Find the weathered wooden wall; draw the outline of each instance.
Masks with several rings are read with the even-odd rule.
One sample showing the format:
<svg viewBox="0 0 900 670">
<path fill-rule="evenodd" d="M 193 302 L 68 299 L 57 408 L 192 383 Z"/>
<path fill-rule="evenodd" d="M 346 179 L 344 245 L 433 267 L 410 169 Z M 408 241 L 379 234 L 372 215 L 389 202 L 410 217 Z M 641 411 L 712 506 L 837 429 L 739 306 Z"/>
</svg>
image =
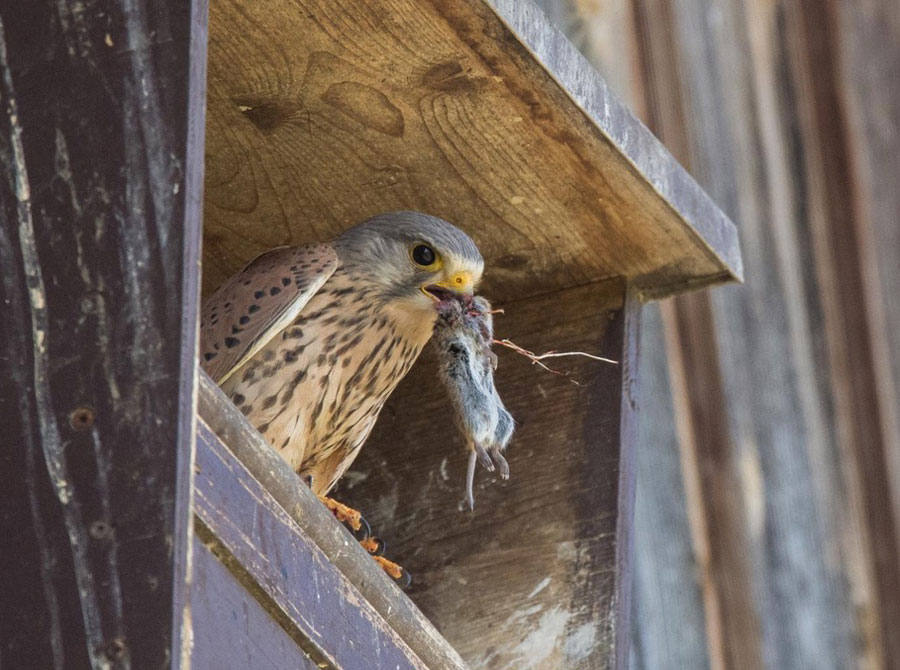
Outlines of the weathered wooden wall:
<svg viewBox="0 0 900 670">
<path fill-rule="evenodd" d="M 599 52 L 589 46 L 606 32 L 591 33 L 590 24 L 615 23 L 632 46 L 595 61 L 655 131 L 741 228 L 747 285 L 676 300 L 644 321 L 645 352 L 667 341 L 668 364 L 646 355 L 642 374 L 646 386 L 664 392 L 668 372 L 670 397 L 646 394 L 638 462 L 636 611 L 632 660 L 635 668 L 900 668 L 900 598 L 897 537 L 900 446 L 897 393 L 900 376 L 900 309 L 893 298 L 900 286 L 900 8 L 895 1 L 630 0 L 631 14 L 623 19 L 618 2 L 546 2 L 595 60 Z M 672 460 L 676 444 L 680 451 L 680 468 Z"/>
<path fill-rule="evenodd" d="M 179 668 L 189 641 L 188 598 L 191 487 L 200 231 L 205 73 L 205 5 L 204 0 L 60 2 L 0 2 L 0 443 L 0 663 L 7 668 Z"/>
</svg>

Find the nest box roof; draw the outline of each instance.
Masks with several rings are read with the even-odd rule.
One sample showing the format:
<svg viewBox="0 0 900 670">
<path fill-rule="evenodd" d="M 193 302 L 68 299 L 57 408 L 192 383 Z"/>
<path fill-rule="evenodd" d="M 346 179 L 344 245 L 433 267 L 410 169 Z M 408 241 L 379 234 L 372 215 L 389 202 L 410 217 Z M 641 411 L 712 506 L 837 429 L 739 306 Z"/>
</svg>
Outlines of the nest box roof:
<svg viewBox="0 0 900 670">
<path fill-rule="evenodd" d="M 467 230 L 477 241 L 487 262 L 485 292 L 500 299 L 545 292 L 624 275 L 648 296 L 663 296 L 741 278 L 741 262 L 736 228 L 652 135 L 611 92 L 600 77 L 532 3 L 521 0 L 329 0 L 212 0 L 210 8 L 205 216 L 204 287 L 208 293 L 257 252 L 276 245 L 327 240 L 366 217 L 387 210 L 414 209 L 441 216 Z"/>
</svg>

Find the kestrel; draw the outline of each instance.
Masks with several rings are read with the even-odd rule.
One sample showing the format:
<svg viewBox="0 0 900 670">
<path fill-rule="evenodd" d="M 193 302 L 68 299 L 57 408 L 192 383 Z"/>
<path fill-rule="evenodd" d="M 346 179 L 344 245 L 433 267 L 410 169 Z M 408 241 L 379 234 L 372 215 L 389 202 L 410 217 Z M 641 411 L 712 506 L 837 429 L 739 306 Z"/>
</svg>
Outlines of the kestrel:
<svg viewBox="0 0 900 670">
<path fill-rule="evenodd" d="M 415 212 L 397 212 L 376 216 L 346 231 L 330 243 L 278 248 L 261 254 L 219 288 L 202 306 L 200 364 L 297 473 L 308 478 L 313 491 L 321 497 L 328 493 L 358 455 L 390 393 L 410 369 L 432 334 L 441 301 L 470 298 L 485 266 L 479 250 L 468 235 L 442 219 Z"/>
</svg>

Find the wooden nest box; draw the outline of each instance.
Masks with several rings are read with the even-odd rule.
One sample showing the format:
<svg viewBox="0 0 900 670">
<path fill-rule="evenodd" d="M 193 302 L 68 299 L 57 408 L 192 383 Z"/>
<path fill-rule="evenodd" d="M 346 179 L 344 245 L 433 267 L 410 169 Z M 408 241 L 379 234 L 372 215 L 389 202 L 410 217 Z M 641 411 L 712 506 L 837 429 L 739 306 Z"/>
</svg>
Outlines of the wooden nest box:
<svg viewBox="0 0 900 670">
<path fill-rule="evenodd" d="M 639 303 L 741 278 L 737 230 L 547 19 L 527 0 L 341 2 L 212 0 L 206 16 L 205 0 L 102 0 L 89 8 L 0 11 L 4 156 L 2 260 L 5 340 L 11 343 L 0 393 L 4 423 L 22 449 L 7 451 L 5 469 L 18 477 L 3 493 L 4 528 L 21 558 L 5 579 L 3 659 L 27 658 L 36 667 L 105 667 L 288 668 L 625 668 L 628 636 Z M 401 209 L 425 211 L 456 223 L 476 240 L 487 262 L 481 292 L 504 310 L 495 331 L 528 349 L 585 351 L 616 360 L 616 366 L 581 357 L 553 360 L 569 377 L 550 374 L 502 349 L 496 385 L 519 425 L 508 455 L 513 477 L 505 483 L 479 472 L 475 513 L 460 510 L 466 457 L 428 352 L 390 399 L 367 446 L 335 496 L 360 508 L 415 580 L 407 595 L 388 580 L 196 366 L 199 238 L 202 214 L 202 294 L 208 294 L 256 254 L 274 246 L 326 240 L 375 213 Z"/>
</svg>

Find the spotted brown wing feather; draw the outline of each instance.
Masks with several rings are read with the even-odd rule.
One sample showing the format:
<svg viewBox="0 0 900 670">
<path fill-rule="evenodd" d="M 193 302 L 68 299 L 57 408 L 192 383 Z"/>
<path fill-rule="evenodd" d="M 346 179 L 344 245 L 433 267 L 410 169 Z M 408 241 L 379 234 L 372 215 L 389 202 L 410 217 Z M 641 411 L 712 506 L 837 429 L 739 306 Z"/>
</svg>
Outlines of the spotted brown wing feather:
<svg viewBox="0 0 900 670">
<path fill-rule="evenodd" d="M 216 383 L 220 384 L 276 335 L 295 319 L 310 299 L 334 272 L 339 262 L 334 251 L 327 243 L 294 247 L 280 247 L 261 254 L 230 279 L 205 301 L 201 311 L 200 359 L 202 367 Z"/>
</svg>

